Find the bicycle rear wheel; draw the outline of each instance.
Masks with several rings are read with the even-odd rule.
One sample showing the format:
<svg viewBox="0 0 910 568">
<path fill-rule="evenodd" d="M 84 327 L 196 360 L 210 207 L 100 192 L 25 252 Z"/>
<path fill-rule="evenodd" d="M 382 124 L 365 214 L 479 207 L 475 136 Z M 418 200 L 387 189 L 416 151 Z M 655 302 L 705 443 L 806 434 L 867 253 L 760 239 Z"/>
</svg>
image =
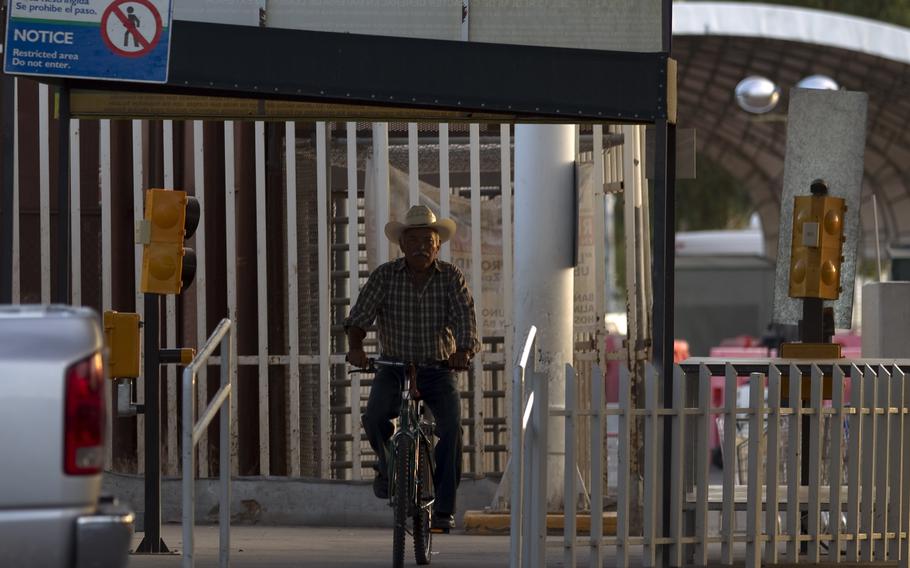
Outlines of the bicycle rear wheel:
<svg viewBox="0 0 910 568">
<path fill-rule="evenodd" d="M 411 447 L 412 441 L 406 436 L 401 436 L 396 439 L 394 450 L 395 467 L 393 473 L 395 478 L 392 485 L 394 492 L 393 504 L 394 512 L 393 558 L 393 568 L 403 568 L 404 564 L 405 545 L 410 499 L 411 465 L 412 453 Z"/>
<path fill-rule="evenodd" d="M 435 496 L 431 463 L 431 450 L 425 442 L 418 442 L 417 465 L 417 507 L 414 512 L 413 519 L 413 533 L 415 558 L 418 565 L 430 565 L 432 549 L 431 516 L 431 508 Z"/>
</svg>

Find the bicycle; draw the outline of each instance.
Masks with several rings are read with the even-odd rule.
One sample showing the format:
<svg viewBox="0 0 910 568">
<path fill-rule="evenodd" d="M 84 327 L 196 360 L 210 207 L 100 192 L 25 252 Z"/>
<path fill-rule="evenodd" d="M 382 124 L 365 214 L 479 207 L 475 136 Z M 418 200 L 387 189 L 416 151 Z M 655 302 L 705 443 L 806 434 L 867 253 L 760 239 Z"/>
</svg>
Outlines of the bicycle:
<svg viewBox="0 0 910 568">
<path fill-rule="evenodd" d="M 397 427 L 390 441 L 389 470 L 389 504 L 394 510 L 393 568 L 402 568 L 404 563 L 406 533 L 413 536 L 415 558 L 417 565 L 427 565 L 431 562 L 432 546 L 431 511 L 435 499 L 433 446 L 434 424 L 423 417 L 423 406 L 417 386 L 417 371 L 421 368 L 443 368 L 439 365 L 417 365 L 413 363 L 379 359 L 370 359 L 370 367 L 363 369 L 355 369 L 350 372 L 375 372 L 382 366 L 402 368 L 401 403 Z M 411 519 L 412 530 L 408 532 L 408 519 Z"/>
</svg>

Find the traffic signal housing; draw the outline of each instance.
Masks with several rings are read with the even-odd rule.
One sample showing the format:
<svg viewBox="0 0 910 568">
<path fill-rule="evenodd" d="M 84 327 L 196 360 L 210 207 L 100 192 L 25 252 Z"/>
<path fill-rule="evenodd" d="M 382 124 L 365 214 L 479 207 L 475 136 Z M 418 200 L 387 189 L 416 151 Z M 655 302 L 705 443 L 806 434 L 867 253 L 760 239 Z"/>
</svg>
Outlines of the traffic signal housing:
<svg viewBox="0 0 910 568">
<path fill-rule="evenodd" d="M 844 241 L 843 222 L 846 206 L 844 198 L 832 197 L 822 194 L 795 197 L 794 206 L 789 288 L 789 296 L 793 298 L 819 298 L 827 300 L 837 300 L 841 291 L 841 281 L 842 246 Z"/>
<path fill-rule="evenodd" d="M 140 358 L 140 322 L 138 313 L 122 313 L 108 310 L 103 313 L 103 325 L 106 345 L 108 349 L 108 377 L 113 378 L 135 378 L 139 376 Z"/>
<path fill-rule="evenodd" d="M 195 276 L 196 264 L 195 251 L 184 246 L 185 241 L 193 235 L 199 223 L 201 211 L 198 201 L 183 191 L 160 189 L 150 189 L 146 192 L 145 215 L 138 229 L 138 239 L 143 245 L 143 256 L 141 280 L 141 289 L 142 293 L 178 294 L 190 284 Z"/>
</svg>

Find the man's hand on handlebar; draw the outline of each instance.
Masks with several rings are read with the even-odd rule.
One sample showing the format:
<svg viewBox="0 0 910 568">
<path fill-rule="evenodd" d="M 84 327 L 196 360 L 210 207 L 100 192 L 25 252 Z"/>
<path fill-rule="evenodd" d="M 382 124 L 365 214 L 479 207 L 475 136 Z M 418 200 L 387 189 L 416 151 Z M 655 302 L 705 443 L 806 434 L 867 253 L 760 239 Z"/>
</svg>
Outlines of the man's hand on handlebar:
<svg viewBox="0 0 910 568">
<path fill-rule="evenodd" d="M 468 352 L 459 350 L 449 356 L 448 363 L 449 367 L 454 370 L 466 370 L 470 362 L 471 356 Z"/>
<path fill-rule="evenodd" d="M 361 369 L 365 369 L 370 367 L 370 360 L 364 350 L 362 348 L 358 349 L 350 349 L 347 354 L 346 359 L 350 364 Z"/>
</svg>

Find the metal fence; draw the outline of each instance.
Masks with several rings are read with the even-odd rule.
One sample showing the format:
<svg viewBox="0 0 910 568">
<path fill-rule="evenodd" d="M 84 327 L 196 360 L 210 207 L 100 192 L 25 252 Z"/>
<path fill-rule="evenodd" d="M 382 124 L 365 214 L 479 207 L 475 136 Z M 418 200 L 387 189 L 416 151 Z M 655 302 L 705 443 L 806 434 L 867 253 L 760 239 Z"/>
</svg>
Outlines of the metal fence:
<svg viewBox="0 0 910 568">
<path fill-rule="evenodd" d="M 910 383 L 907 375 L 910 361 L 846 360 L 811 361 L 797 360 L 729 361 L 703 359 L 675 366 L 671 408 L 663 408 L 657 372 L 649 365 L 641 382 L 645 404 L 637 408 L 632 403 L 632 382 L 627 371 L 620 374 L 618 408 L 605 408 L 600 383 L 592 391 L 576 393 L 573 368 L 566 369 L 566 408 L 541 409 L 539 391 L 526 387 L 520 413 L 513 413 L 513 428 L 533 437 L 543 415 L 566 420 L 566 494 L 564 555 L 563 566 L 575 566 L 579 549 L 587 545 L 590 566 L 600 566 L 610 554 L 615 565 L 656 565 L 665 557 L 672 566 L 720 564 L 753 566 L 790 563 L 889 562 L 910 566 Z M 575 461 L 569 442 L 577 421 L 592 421 L 592 477 L 601 477 L 607 456 L 598 450 L 603 447 L 603 420 L 612 414 L 619 417 L 615 519 L 616 535 L 605 535 L 599 522 L 606 510 L 597 483 L 590 489 L 590 509 L 576 509 Z M 515 476 L 522 489 L 512 510 L 514 524 L 524 513 L 526 530 L 513 531 L 512 566 L 540 566 L 546 557 L 546 522 L 528 475 L 540 482 L 541 471 L 533 442 L 516 447 L 512 463 L 525 464 Z M 720 427 L 724 470 L 710 467 L 711 429 Z M 637 419 L 644 427 L 645 444 L 641 449 L 630 447 L 630 429 Z M 584 540 L 575 531 L 577 514 L 591 514 L 591 535 Z M 629 456 L 633 451 L 643 451 L 641 479 L 629 467 Z M 658 451 L 666 442 L 672 449 L 671 469 L 664 472 Z M 632 483 L 642 483 L 642 504 L 628 501 Z M 640 531 L 632 531 L 631 516 L 637 506 L 643 522 Z M 580 397 L 593 400 L 591 411 L 580 411 L 573 403 Z M 712 388 L 724 387 L 722 406 L 712 405 Z M 663 424 L 672 421 L 672 440 L 662 440 Z M 661 494 L 664 475 L 671 476 L 671 495 Z M 670 514 L 669 533 L 663 532 L 663 514 Z M 516 369 L 516 381 L 524 373 Z"/>
<path fill-rule="evenodd" d="M 370 458 L 359 431 L 358 410 L 369 384 L 344 376 L 344 339 L 340 322 L 368 273 L 366 243 L 383 240 L 382 224 L 398 211 L 388 209 L 390 169 L 406 172 L 409 203 L 422 183 L 431 186 L 441 214 L 449 215 L 450 198 L 469 198 L 471 224 L 469 257 L 473 266 L 483 266 L 478 205 L 500 196 L 498 235 L 502 245 L 502 274 L 495 303 L 478 301 L 478 315 L 500 311 L 503 322 L 511 322 L 512 178 L 512 133 L 510 125 L 412 123 L 292 122 L 169 120 L 71 120 L 68 148 L 70 213 L 68 219 L 70 303 L 143 314 L 143 298 L 136 285 L 141 269 L 141 248 L 134 240 L 134 224 L 143 217 L 143 190 L 153 186 L 184 189 L 199 200 L 204 214 L 190 246 L 196 250 L 198 265 L 195 281 L 180 297 L 168 296 L 162 310 L 162 346 L 201 345 L 222 316 L 236 324 L 229 371 L 240 393 L 231 402 L 237 424 L 231 446 L 234 474 L 359 479 L 369 470 Z M 57 169 L 53 163 L 61 146 L 52 86 L 17 77 L 15 94 L 13 240 L 13 302 L 49 302 L 59 263 Z M 472 372 L 461 384 L 466 436 L 465 471 L 478 475 L 501 471 L 506 461 L 510 394 L 506 361 L 512 361 L 510 334 L 488 334 Z M 109 412 L 108 433 L 113 442 L 105 458 L 108 469 L 140 473 L 144 468 L 144 417 L 114 420 Z M 163 470 L 166 475 L 178 475 L 180 456 L 178 418 L 181 406 L 176 369 L 164 370 L 162 416 Z M 196 467 L 203 478 L 217 474 L 218 447 L 205 431 L 200 440 Z M 585 144 L 603 185 L 604 128 L 585 126 Z M 199 412 L 218 387 L 207 373 L 217 372 L 222 358 L 214 355 L 199 371 Z M 483 287 L 479 269 L 472 276 L 472 289 Z M 138 379 L 135 391 L 143 404 L 143 378 Z"/>
</svg>

